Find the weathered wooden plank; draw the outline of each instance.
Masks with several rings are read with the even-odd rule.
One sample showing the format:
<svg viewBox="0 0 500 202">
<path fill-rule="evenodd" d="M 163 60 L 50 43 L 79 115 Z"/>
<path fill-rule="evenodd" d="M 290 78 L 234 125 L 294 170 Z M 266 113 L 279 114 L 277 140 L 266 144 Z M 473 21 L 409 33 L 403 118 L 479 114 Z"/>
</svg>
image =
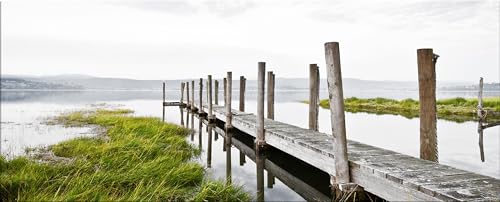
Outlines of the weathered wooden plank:
<svg viewBox="0 0 500 202">
<path fill-rule="evenodd" d="M 309 129 L 313 130 L 318 131 L 318 125 L 319 103 L 319 72 L 317 64 L 310 64 L 309 67 L 310 74 L 309 77 Z"/>
</svg>

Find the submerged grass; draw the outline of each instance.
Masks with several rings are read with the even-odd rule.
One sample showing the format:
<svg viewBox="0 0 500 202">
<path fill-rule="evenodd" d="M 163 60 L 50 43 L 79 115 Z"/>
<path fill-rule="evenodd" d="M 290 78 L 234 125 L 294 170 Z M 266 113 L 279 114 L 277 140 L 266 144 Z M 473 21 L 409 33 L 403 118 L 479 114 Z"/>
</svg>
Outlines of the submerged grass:
<svg viewBox="0 0 500 202">
<path fill-rule="evenodd" d="M 125 116 L 131 110 L 96 110 L 98 111 L 75 112 L 57 117 L 57 122 L 70 126 L 77 126 L 93 124 L 107 128 L 106 137 L 79 138 L 67 141 L 52 146 L 48 149 L 57 156 L 71 158 L 71 163 L 40 163 L 25 157 L 21 157 L 8 161 L 0 155 L 0 201 L 49 201 L 72 200 L 163 200 L 176 200 L 213 201 L 221 199 L 231 201 L 246 201 L 251 200 L 250 196 L 239 187 L 220 182 L 212 181 L 206 178 L 204 169 L 200 164 L 190 161 L 201 152 L 186 141 L 185 137 L 190 132 L 186 129 L 172 124 L 167 124 L 155 118 Z"/>
<path fill-rule="evenodd" d="M 389 114 L 400 115 L 409 118 L 414 118 L 419 116 L 419 101 L 411 99 L 398 100 L 382 98 L 363 99 L 352 97 L 344 100 L 345 108 L 347 112 L 363 112 L 379 114 Z M 476 109 L 478 103 L 478 99 L 467 99 L 458 97 L 458 98 L 445 99 L 437 100 L 437 113 L 439 119 L 443 119 L 458 122 L 470 121 L 477 120 Z M 483 98 L 483 108 L 489 112 L 487 119 L 489 121 L 500 121 L 500 97 Z M 324 108 L 329 108 L 329 99 L 320 100 L 320 106 Z"/>
</svg>

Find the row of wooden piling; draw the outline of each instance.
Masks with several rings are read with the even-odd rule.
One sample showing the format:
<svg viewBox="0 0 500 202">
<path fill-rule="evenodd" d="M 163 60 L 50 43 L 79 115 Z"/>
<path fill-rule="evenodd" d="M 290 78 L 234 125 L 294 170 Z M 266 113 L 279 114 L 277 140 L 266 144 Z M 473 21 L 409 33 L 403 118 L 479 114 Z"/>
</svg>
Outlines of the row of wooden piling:
<svg viewBox="0 0 500 202">
<path fill-rule="evenodd" d="M 332 183 L 338 190 L 345 191 L 351 188 L 350 180 L 347 150 L 343 92 L 339 46 L 338 42 L 325 43 L 325 52 L 326 68 L 331 116 L 331 121 L 334 149 L 336 175 L 332 177 Z M 434 54 L 432 49 L 417 49 L 420 110 L 420 158 L 428 160 L 437 161 L 436 103 L 436 83 L 435 66 L 438 56 Z M 213 102 L 218 105 L 219 83 L 217 79 L 212 87 L 212 75 L 208 75 L 206 83 L 208 112 L 203 112 L 203 77 L 199 81 L 199 103 L 197 108 L 194 101 L 194 79 L 191 83 L 191 97 L 189 81 L 181 84 L 181 104 L 184 104 L 184 89 L 186 89 L 186 107 L 193 111 L 198 111 L 201 117 L 206 116 L 210 124 L 216 120 L 211 106 Z M 266 62 L 259 62 L 257 78 L 257 98 L 256 131 L 255 149 L 257 154 L 266 149 L 264 122 L 264 111 L 266 72 Z M 318 131 L 319 94 L 320 84 L 319 68 L 317 64 L 309 65 L 310 76 L 309 86 L 310 90 L 309 103 L 309 129 Z M 223 80 L 226 117 L 224 130 L 229 131 L 233 129 L 232 122 L 232 72 L 228 72 Z M 274 102 L 275 74 L 271 70 L 267 74 L 267 119 L 274 120 Z M 240 76 L 239 111 L 245 111 L 246 77 Z M 212 99 L 212 89 L 216 89 L 214 99 Z M 162 88 L 165 92 L 165 84 Z M 163 99 L 165 103 L 165 93 Z"/>
</svg>

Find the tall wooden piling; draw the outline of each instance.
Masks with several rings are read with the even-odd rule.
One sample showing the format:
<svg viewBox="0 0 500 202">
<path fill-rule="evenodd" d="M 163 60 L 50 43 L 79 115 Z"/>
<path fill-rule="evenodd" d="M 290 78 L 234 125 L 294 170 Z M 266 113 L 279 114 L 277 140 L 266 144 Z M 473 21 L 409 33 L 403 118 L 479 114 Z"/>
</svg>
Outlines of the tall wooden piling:
<svg viewBox="0 0 500 202">
<path fill-rule="evenodd" d="M 350 177 L 348 159 L 347 153 L 346 132 L 345 122 L 344 105 L 341 69 L 339 46 L 339 42 L 330 42 L 325 44 L 325 54 L 328 86 L 330 106 L 331 116 L 331 123 L 333 138 L 335 162 L 335 173 L 336 175 L 334 180 L 335 184 L 344 184 L 350 182 Z"/>
<path fill-rule="evenodd" d="M 212 156 L 212 135 L 213 127 L 215 127 L 211 124 L 208 124 L 207 129 L 208 127 L 208 134 L 207 138 L 208 142 L 207 149 L 207 167 L 210 168 L 211 168 Z"/>
<path fill-rule="evenodd" d="M 239 100 L 239 111 L 245 112 L 245 92 L 246 82 L 246 78 L 244 76 L 240 76 L 240 83 Z"/>
<path fill-rule="evenodd" d="M 257 201 L 259 202 L 263 202 L 264 200 L 264 174 L 265 160 L 265 156 L 261 155 L 262 154 L 257 153 L 255 157 L 256 170 L 257 190 Z"/>
<path fill-rule="evenodd" d="M 184 83 L 187 85 L 186 86 L 186 92 L 187 108 L 189 109 L 191 108 L 190 95 L 189 89 L 190 89 L 189 85 L 189 81 Z"/>
<path fill-rule="evenodd" d="M 226 89 L 226 105 L 225 103 L 226 109 L 226 130 L 231 129 L 232 127 L 232 114 L 231 109 L 232 89 L 232 72 L 227 72 L 227 77 L 226 84 L 227 82 Z"/>
<path fill-rule="evenodd" d="M 309 79 L 309 88 L 310 92 L 309 99 L 309 129 L 313 130 L 318 131 L 318 123 L 319 101 L 319 70 L 317 64 L 310 64 L 309 67 L 310 76 Z"/>
<path fill-rule="evenodd" d="M 182 107 L 184 100 L 184 94 L 185 84 L 183 81 L 181 84 L 181 96 L 180 101 L 181 107 Z"/>
<path fill-rule="evenodd" d="M 270 119 L 274 120 L 274 80 L 274 74 L 272 71 L 268 71 L 267 88 L 267 118 Z"/>
<path fill-rule="evenodd" d="M 226 106 L 227 102 L 227 78 L 224 78 L 223 81 L 223 85 L 224 89 L 223 93 L 224 97 L 224 106 Z"/>
<path fill-rule="evenodd" d="M 162 87 L 163 91 L 163 95 L 162 110 L 163 108 L 162 117 L 162 121 L 165 121 L 165 103 L 166 99 L 165 90 L 165 83 L 164 81 Z"/>
<path fill-rule="evenodd" d="M 217 105 L 218 105 L 218 100 L 219 88 L 219 84 L 218 80 L 215 80 L 214 83 L 214 95 L 215 93 L 214 104 Z"/>
<path fill-rule="evenodd" d="M 197 108 L 195 106 L 195 98 L 194 93 L 195 85 L 195 81 L 193 80 L 191 81 L 192 93 L 191 91 L 192 99 L 191 108 L 193 109 Z"/>
<path fill-rule="evenodd" d="M 438 160 L 437 140 L 436 107 L 436 82 L 435 63 L 437 59 L 437 55 L 434 54 L 432 49 L 418 49 L 417 52 L 418 72 L 419 88 L 420 114 L 420 158 L 423 159 L 437 162 Z"/>
<path fill-rule="evenodd" d="M 484 162 L 485 160 L 484 155 L 483 136 L 483 122 L 485 121 L 485 117 L 486 113 L 483 109 L 483 79 L 481 76 L 480 79 L 479 83 L 478 100 L 477 113 L 479 120 L 478 119 L 478 124 L 479 144 L 481 161 Z"/>
<path fill-rule="evenodd" d="M 200 114 L 203 113 L 203 104 L 202 102 L 203 98 L 202 100 L 203 94 L 203 78 L 200 78 L 199 81 L 199 107 L 198 107 L 199 109 L 198 110 Z"/>
<path fill-rule="evenodd" d="M 207 87 L 208 85 L 208 92 L 207 90 L 208 98 L 208 118 L 209 122 L 213 122 L 215 117 L 214 117 L 213 113 L 212 96 L 212 76 L 210 75 L 208 75 L 207 82 L 208 82 Z"/>
<path fill-rule="evenodd" d="M 256 134 L 256 138 L 255 142 L 256 148 L 256 150 L 258 153 L 265 144 L 264 118 L 264 109 L 265 77 L 265 62 L 259 62 L 258 65 L 258 78 L 257 97 L 257 101 Z"/>
<path fill-rule="evenodd" d="M 231 147 L 232 135 L 231 130 L 227 130 L 226 135 L 224 143 L 225 144 L 224 147 L 226 151 L 226 182 L 229 184 L 233 183 L 232 182 L 232 172 L 231 153 Z M 230 79 L 227 80 L 230 81 Z"/>
</svg>

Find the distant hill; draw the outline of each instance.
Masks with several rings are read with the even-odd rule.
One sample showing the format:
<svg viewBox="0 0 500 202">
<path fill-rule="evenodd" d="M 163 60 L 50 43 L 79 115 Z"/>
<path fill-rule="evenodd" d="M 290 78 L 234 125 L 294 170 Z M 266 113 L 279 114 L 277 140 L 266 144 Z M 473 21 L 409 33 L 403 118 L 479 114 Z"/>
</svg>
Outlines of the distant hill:
<svg viewBox="0 0 500 202">
<path fill-rule="evenodd" d="M 46 82 L 42 82 L 17 78 L 1 78 L 1 89 L 42 89 L 46 90 L 53 89 L 82 89 L 82 86 L 68 85 Z"/>
<path fill-rule="evenodd" d="M 76 89 L 99 90 L 161 90 L 161 82 L 166 82 L 166 90 L 179 90 L 181 81 L 195 80 L 195 89 L 199 89 L 198 82 L 200 78 L 181 80 L 141 80 L 118 78 L 105 78 L 82 75 L 33 76 L 2 75 L 2 89 Z M 344 78 L 343 81 L 344 90 L 369 91 L 413 91 L 418 90 L 418 85 L 417 81 L 378 81 L 364 80 L 348 78 Z M 306 78 L 276 78 L 276 90 L 302 90 L 307 91 L 309 86 L 309 80 Z M 474 85 L 477 89 L 477 84 L 466 82 L 438 82 L 438 89 L 443 90 L 475 90 Z M 247 90 L 255 90 L 258 83 L 254 80 L 247 80 Z M 326 90 L 327 83 L 325 79 L 321 79 L 320 84 L 322 90 Z M 239 86 L 238 78 L 233 81 L 233 88 L 238 90 Z M 496 89 L 495 84 L 491 85 L 487 84 L 484 89 Z M 223 88 L 221 79 L 219 77 L 219 89 Z"/>
</svg>

